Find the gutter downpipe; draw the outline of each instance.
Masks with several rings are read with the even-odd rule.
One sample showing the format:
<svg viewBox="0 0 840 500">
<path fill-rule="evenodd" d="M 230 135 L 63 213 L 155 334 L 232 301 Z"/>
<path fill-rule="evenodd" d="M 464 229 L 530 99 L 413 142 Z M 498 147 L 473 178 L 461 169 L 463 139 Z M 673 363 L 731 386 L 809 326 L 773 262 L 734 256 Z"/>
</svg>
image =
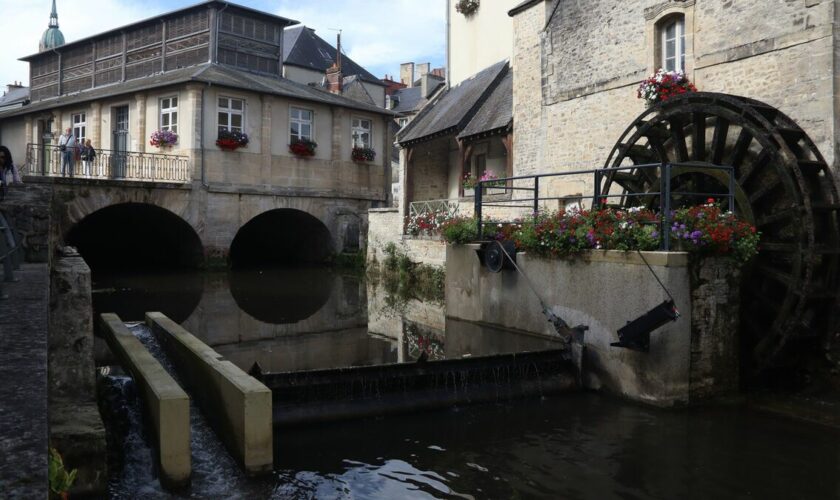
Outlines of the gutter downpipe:
<svg viewBox="0 0 840 500">
<path fill-rule="evenodd" d="M 451 58 L 450 54 L 451 50 L 451 23 L 450 16 L 451 0 L 447 0 L 446 5 L 447 5 L 446 16 L 446 73 L 445 84 L 447 88 L 450 86 L 451 64 Z"/>
</svg>

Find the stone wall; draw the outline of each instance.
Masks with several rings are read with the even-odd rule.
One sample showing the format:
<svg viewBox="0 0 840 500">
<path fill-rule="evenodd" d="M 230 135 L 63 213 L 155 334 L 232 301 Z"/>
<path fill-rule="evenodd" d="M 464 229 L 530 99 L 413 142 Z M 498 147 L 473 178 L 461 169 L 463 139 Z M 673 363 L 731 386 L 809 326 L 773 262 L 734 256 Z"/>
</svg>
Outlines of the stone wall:
<svg viewBox="0 0 840 500">
<path fill-rule="evenodd" d="M 373 209 L 369 211 L 368 242 L 366 259 L 368 263 L 383 263 L 387 255 L 384 250 L 390 244 L 395 245 L 398 251 L 408 256 L 413 262 L 437 266 L 444 266 L 446 257 L 444 242 L 438 239 L 406 236 L 402 235 L 403 222 L 398 209 Z"/>
<path fill-rule="evenodd" d="M 13 185 L 9 187 L 0 209 L 15 229 L 21 236 L 25 262 L 49 262 L 51 245 L 50 238 L 51 204 L 52 190 L 46 186 L 28 185 Z"/>
<path fill-rule="evenodd" d="M 549 22 L 546 31 L 542 31 L 546 5 L 541 2 L 515 16 L 513 61 L 514 77 L 514 175 L 519 175 L 602 166 L 619 135 L 645 107 L 635 96 L 638 82 L 658 67 L 656 23 L 665 16 L 678 12 L 686 17 L 686 69 L 700 90 L 742 95 L 769 103 L 792 117 L 814 140 L 829 163 L 837 168 L 835 149 L 837 109 L 834 89 L 836 44 L 834 32 L 835 0 L 602 0 L 595 2 L 562 2 Z M 580 189 L 562 186 L 568 194 Z"/>
<path fill-rule="evenodd" d="M 518 253 L 517 263 L 533 285 L 533 290 L 526 279 L 511 269 L 494 274 L 481 266 L 475 253 L 478 245 L 450 246 L 446 256 L 446 313 L 448 317 L 498 326 L 556 338 L 556 334 L 542 313 L 540 299 L 557 315 L 571 325 L 587 325 L 583 366 L 585 387 L 609 391 L 637 401 L 660 406 L 678 406 L 728 394 L 737 388 L 737 288 L 730 285 L 738 279 L 727 260 L 714 261 L 691 272 L 686 253 L 644 252 L 645 257 L 674 298 L 681 318 L 654 331 L 650 339 L 650 349 L 647 353 L 611 346 L 618 339 L 617 330 L 668 298 L 639 255 L 615 251 L 591 252 L 577 259 L 547 259 Z"/>
</svg>

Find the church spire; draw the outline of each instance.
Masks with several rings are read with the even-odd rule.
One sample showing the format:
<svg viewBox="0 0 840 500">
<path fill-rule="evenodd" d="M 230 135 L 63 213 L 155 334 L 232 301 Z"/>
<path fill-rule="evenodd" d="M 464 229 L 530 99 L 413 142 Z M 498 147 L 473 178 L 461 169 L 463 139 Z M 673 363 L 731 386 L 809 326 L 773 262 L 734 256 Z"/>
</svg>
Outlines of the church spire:
<svg viewBox="0 0 840 500">
<path fill-rule="evenodd" d="M 58 19 L 56 4 L 56 0 L 52 0 L 52 10 L 50 16 L 49 27 L 52 28 L 59 28 Z"/>
</svg>

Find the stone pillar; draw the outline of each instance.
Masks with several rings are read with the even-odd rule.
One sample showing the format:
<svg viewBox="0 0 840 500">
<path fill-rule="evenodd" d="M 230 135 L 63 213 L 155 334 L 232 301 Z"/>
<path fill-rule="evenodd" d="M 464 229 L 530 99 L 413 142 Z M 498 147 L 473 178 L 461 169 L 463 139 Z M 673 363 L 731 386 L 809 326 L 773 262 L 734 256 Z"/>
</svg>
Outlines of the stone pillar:
<svg viewBox="0 0 840 500">
<path fill-rule="evenodd" d="M 203 105 L 202 96 L 203 85 L 190 84 L 186 88 L 187 93 L 186 100 L 188 107 L 192 112 L 191 120 L 192 126 L 189 132 L 190 138 L 188 143 L 179 138 L 179 148 L 186 151 L 193 169 L 193 180 L 205 179 L 201 174 L 203 166 L 201 163 L 201 149 L 205 147 L 202 141 L 202 132 L 204 125 L 202 119 L 202 109 Z M 181 118 L 179 126 L 179 130 L 183 136 L 186 131 L 185 124 Z M 211 138 L 207 138 L 212 145 Z"/>
<path fill-rule="evenodd" d="M 142 93 L 135 95 L 137 121 L 136 119 L 137 132 L 136 136 L 132 142 L 131 148 L 139 152 L 145 152 L 146 148 L 145 149 L 148 134 L 146 128 L 146 95 Z"/>
<path fill-rule="evenodd" d="M 332 110 L 333 115 L 332 126 L 332 153 L 331 157 L 333 161 L 342 161 L 342 150 L 346 139 L 349 143 L 350 138 L 345 138 L 342 132 L 344 126 L 347 119 L 345 109 L 341 107 L 333 107 Z"/>
<path fill-rule="evenodd" d="M 27 145 L 37 141 L 33 141 L 33 132 L 32 134 L 33 126 L 33 121 L 31 115 L 26 115 L 24 121 L 25 119 L 25 142 Z"/>
<path fill-rule="evenodd" d="M 104 128 L 101 121 L 101 102 L 97 101 L 93 101 L 90 105 L 91 107 L 90 114 L 90 118 L 88 121 L 88 137 L 92 142 L 92 146 L 96 149 L 101 148 L 102 142 L 101 132 Z"/>
<path fill-rule="evenodd" d="M 261 138 L 261 173 L 259 183 L 266 185 L 271 185 L 272 149 L 272 97 L 263 94 L 262 101 Z"/>
<path fill-rule="evenodd" d="M 708 257 L 691 261 L 689 268 L 691 285 L 691 339 L 689 385 L 689 401 L 693 404 L 736 393 L 739 386 L 739 366 L 740 286 L 741 274 L 740 269 L 730 257 Z"/>
</svg>

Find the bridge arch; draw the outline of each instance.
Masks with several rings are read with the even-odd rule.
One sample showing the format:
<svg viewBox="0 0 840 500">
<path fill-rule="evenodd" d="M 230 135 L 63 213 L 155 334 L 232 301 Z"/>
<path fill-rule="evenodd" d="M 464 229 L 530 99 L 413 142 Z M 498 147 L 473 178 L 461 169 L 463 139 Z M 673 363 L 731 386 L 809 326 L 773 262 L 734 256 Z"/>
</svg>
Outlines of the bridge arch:
<svg viewBox="0 0 840 500">
<path fill-rule="evenodd" d="M 270 265 L 281 266 L 325 263 L 334 253 L 335 245 L 332 234 L 326 224 L 317 217 L 305 211 L 291 208 L 276 208 L 261 213 L 252 218 L 240 227 L 230 244 L 229 259 L 231 267 L 236 268 Z"/>
<path fill-rule="evenodd" d="M 127 202 L 108 205 L 86 215 L 69 227 L 63 236 L 66 243 L 77 248 L 86 261 L 93 269 L 194 268 L 202 267 L 204 262 L 204 252 L 201 240 L 194 228 L 180 216 L 162 207 L 147 203 Z"/>
</svg>

